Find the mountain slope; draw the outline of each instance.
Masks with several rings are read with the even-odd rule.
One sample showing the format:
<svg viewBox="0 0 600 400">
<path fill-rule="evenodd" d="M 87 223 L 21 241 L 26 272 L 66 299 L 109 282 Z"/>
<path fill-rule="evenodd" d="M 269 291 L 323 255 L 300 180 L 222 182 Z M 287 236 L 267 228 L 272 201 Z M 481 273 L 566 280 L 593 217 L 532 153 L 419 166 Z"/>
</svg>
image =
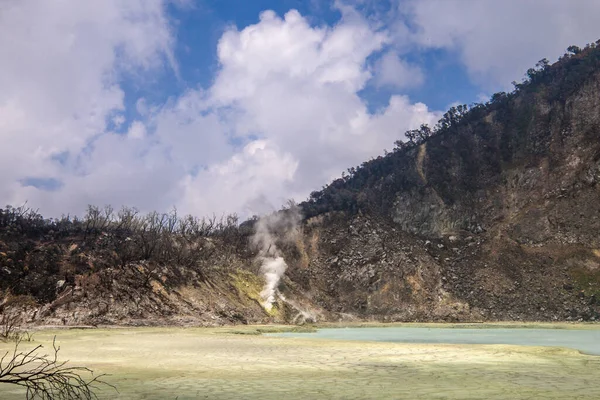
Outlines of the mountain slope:
<svg viewBox="0 0 600 400">
<path fill-rule="evenodd" d="M 457 321 L 488 320 L 598 320 L 600 316 L 600 50 L 595 45 L 582 50 L 576 48 L 552 66 L 542 61 L 513 92 L 496 94 L 488 104 L 450 110 L 434 130 L 425 127 L 409 132 L 412 142 L 399 144 L 395 151 L 354 168 L 300 205 L 304 218 L 291 236 L 285 227 L 276 227 L 272 233 L 288 267 L 277 288 L 280 294 L 272 311 L 263 307 L 260 293 L 264 282 L 258 251 L 251 240 L 255 219 L 239 225 L 234 220 L 209 230 L 155 215 L 140 218 L 127 214 L 101 219 L 96 211 L 80 221 L 45 221 L 38 216 L 7 210 L 0 214 L 0 288 L 7 294 L 0 310 L 6 312 L 11 295 L 29 296 L 26 317 L 33 323 L 94 324 L 188 323 L 195 324 L 243 323 L 316 319 L 440 320 Z"/>
<path fill-rule="evenodd" d="M 598 319 L 600 299 L 600 68 L 598 48 L 590 48 L 530 74 L 530 81 L 520 85 L 515 93 L 496 95 L 496 102 L 477 106 L 458 121 L 412 147 L 402 149 L 365 164 L 347 178 L 335 182 L 303 205 L 308 214 L 326 215 L 336 210 L 344 215 L 335 217 L 336 222 L 323 223 L 324 231 L 333 233 L 327 256 L 312 264 L 314 271 L 334 271 L 328 307 L 339 306 L 344 298 L 352 299 L 356 306 L 346 305 L 341 311 L 360 310 L 366 315 L 379 314 L 402 319 L 445 318 L 448 305 L 458 311 L 447 314 L 447 318 L 506 319 Z M 349 222 L 348 215 L 359 215 Z"/>
</svg>

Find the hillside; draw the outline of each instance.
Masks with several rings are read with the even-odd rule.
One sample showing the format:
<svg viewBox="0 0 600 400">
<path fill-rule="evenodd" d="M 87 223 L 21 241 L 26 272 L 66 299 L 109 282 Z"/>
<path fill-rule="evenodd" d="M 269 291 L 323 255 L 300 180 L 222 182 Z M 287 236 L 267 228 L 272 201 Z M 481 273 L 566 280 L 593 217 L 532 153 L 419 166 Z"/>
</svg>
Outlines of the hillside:
<svg viewBox="0 0 600 400">
<path fill-rule="evenodd" d="M 600 314 L 600 49 L 594 44 L 583 49 L 573 48 L 553 66 L 541 61 L 512 92 L 495 94 L 489 103 L 451 109 L 435 128 L 422 127 L 408 133 L 409 143 L 398 143 L 395 151 L 363 164 L 321 190 L 299 206 L 303 218 L 297 224 L 273 226 L 271 234 L 288 267 L 276 289 L 279 294 L 272 310 L 266 310 L 260 293 L 265 283 L 260 258 L 264 255 L 253 240 L 258 221 L 185 219 L 174 214 L 139 216 L 131 210 L 116 212 L 91 208 L 83 219 L 46 220 L 25 208 L 3 210 L 0 214 L 0 288 L 5 294 L 0 311 L 25 310 L 22 316 L 31 324 L 211 324 L 306 320 L 373 319 L 388 321 L 598 320 Z M 293 208 L 278 213 L 286 219 L 294 212 Z"/>
<path fill-rule="evenodd" d="M 515 93 L 497 93 L 488 104 L 473 106 L 469 112 L 449 111 L 433 134 L 428 129 L 417 142 L 403 145 L 392 153 L 366 163 L 312 196 L 303 206 L 307 215 L 325 215 L 339 209 L 340 218 L 324 230 L 335 238 L 329 241 L 328 252 L 337 262 L 324 262 L 313 270 L 324 270 L 343 278 L 336 282 L 330 306 L 346 298 L 369 314 L 382 312 L 392 318 L 444 318 L 448 302 L 467 318 L 498 319 L 598 319 L 600 288 L 599 240 L 600 224 L 599 182 L 600 176 L 600 51 L 593 46 L 581 51 L 575 48 L 552 67 L 541 61 L 537 68 L 528 71 L 528 80 L 516 86 Z M 362 282 L 349 276 L 366 278 L 370 283 Z"/>
</svg>

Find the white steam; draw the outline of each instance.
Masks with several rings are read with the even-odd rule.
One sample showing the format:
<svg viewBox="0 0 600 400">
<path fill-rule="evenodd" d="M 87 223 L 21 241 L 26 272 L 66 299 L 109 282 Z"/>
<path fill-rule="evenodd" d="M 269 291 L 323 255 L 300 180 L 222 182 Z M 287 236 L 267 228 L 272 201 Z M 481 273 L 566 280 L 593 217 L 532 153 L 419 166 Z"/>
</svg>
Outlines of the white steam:
<svg viewBox="0 0 600 400">
<path fill-rule="evenodd" d="M 287 265 L 282 257 L 277 257 L 275 258 L 265 258 L 261 266 L 261 272 L 265 275 L 266 284 L 261 292 L 261 296 L 263 300 L 264 309 L 271 310 L 276 298 L 277 287 L 281 278 L 287 269 Z"/>
<path fill-rule="evenodd" d="M 258 258 L 261 263 L 261 272 L 264 276 L 266 283 L 261 293 L 261 297 L 263 301 L 262 305 L 267 311 L 271 310 L 277 298 L 281 296 L 278 291 L 278 287 L 281 279 L 288 267 L 281 252 L 277 246 L 276 242 L 284 243 L 292 241 L 296 238 L 298 231 L 298 224 L 300 217 L 295 206 L 284 211 L 261 217 L 256 223 L 255 228 L 255 233 L 252 239 L 252 243 L 259 248 Z"/>
</svg>

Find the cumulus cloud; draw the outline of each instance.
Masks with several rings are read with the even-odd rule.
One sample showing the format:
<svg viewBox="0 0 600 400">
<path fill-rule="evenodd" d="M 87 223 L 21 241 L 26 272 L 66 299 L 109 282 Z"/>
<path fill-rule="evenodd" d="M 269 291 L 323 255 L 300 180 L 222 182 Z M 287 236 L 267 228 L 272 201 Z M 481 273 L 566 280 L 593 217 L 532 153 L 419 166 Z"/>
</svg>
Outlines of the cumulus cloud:
<svg viewBox="0 0 600 400">
<path fill-rule="evenodd" d="M 184 180 L 185 194 L 182 208 L 196 210 L 219 210 L 225 206 L 229 209 L 253 213 L 258 199 L 266 198 L 276 207 L 290 197 L 305 198 L 308 193 L 340 175 L 342 171 L 380 153 L 408 128 L 424 122 L 432 122 L 434 116 L 424 104 L 412 105 L 406 97 L 393 97 L 388 108 L 375 115 L 369 113 L 365 103 L 358 94 L 372 77 L 366 62 L 368 57 L 383 47 L 388 39 L 386 35 L 371 28 L 367 21 L 350 10 L 345 10 L 342 19 L 335 27 L 313 27 L 296 11 L 290 11 L 282 18 L 270 11 L 261 14 L 259 23 L 240 30 L 233 28 L 224 33 L 218 45 L 218 55 L 221 68 L 208 95 L 213 108 L 226 108 L 229 114 L 222 120 L 232 136 L 246 140 L 255 137 L 241 152 L 219 166 L 211 167 Z"/>
<path fill-rule="evenodd" d="M 358 94 L 374 76 L 366 60 L 389 43 L 388 34 L 372 25 L 351 7 L 341 7 L 342 19 L 333 26 L 313 26 L 299 12 L 292 10 L 281 17 L 270 11 L 262 13 L 258 23 L 239 29 L 233 27 L 224 31 L 217 48 L 219 68 L 210 87 L 190 89 L 163 104 L 150 104 L 144 99 L 138 99 L 133 110 L 125 109 L 123 79 L 143 79 L 144 73 L 163 68 L 178 69 L 173 54 L 174 34 L 162 1 L 93 1 L 58 7 L 50 1 L 3 2 L 0 27 L 0 80 L 4 89 L 0 95 L 0 134 L 5 145 L 0 150 L 0 200 L 17 205 L 25 201 L 51 215 L 81 212 L 87 204 L 135 205 L 143 210 L 164 210 L 175 205 L 183 212 L 198 214 L 237 212 L 248 215 L 276 208 L 290 198 L 301 199 L 348 168 L 382 152 L 407 129 L 436 119 L 424 104 L 412 104 L 406 96 L 392 96 L 388 107 L 372 115 Z M 125 115 L 138 115 L 136 120 L 126 121 Z"/>
<path fill-rule="evenodd" d="M 369 11 L 368 1 L 351 7 L 349 1 L 334 2 L 343 17 L 333 25 L 315 25 L 294 9 L 282 16 L 266 10 L 256 24 L 224 31 L 216 47 L 219 67 L 209 87 L 189 89 L 161 105 L 144 100 L 125 103 L 125 80 L 140 80 L 168 71 L 176 76 L 178 68 L 173 51 L 176 35 L 164 0 L 90 0 L 85 2 L 28 0 L 0 2 L 0 172 L 0 202 L 18 204 L 27 201 L 47 214 L 80 213 L 88 203 L 138 206 L 141 210 L 165 210 L 176 204 L 180 211 L 198 214 L 237 212 L 246 215 L 268 211 L 291 198 L 301 200 L 347 168 L 379 154 L 410 128 L 437 120 L 438 114 L 400 94 L 393 95 L 385 108 L 371 113 L 359 93 L 369 85 L 400 91 L 421 84 L 426 78 L 420 67 L 406 61 L 407 53 L 442 48 L 458 54 L 474 80 L 481 83 L 483 90 L 505 85 L 542 57 L 556 58 L 569 44 L 595 41 L 600 5 L 593 1 L 567 3 L 556 0 L 515 2 L 440 0 L 402 1 L 386 12 L 378 6 Z"/>
<path fill-rule="evenodd" d="M 393 51 L 388 51 L 375 63 L 375 84 L 380 87 L 385 86 L 390 86 L 399 89 L 403 89 L 420 86 L 425 80 L 424 74 L 420 68 L 401 59 L 398 54 Z"/>
<path fill-rule="evenodd" d="M 88 203 L 138 206 L 141 210 L 165 210 L 176 204 L 180 211 L 198 214 L 237 212 L 246 215 L 268 211 L 291 198 L 301 200 L 347 168 L 379 154 L 408 129 L 437 120 L 438 114 L 400 94 L 393 95 L 385 108 L 371 113 L 359 93 L 369 85 L 391 88 L 398 93 L 425 81 L 425 71 L 405 60 L 408 53 L 441 48 L 457 53 L 471 75 L 484 88 L 495 88 L 519 77 L 541 57 L 555 58 L 570 44 L 595 40 L 600 5 L 593 1 L 567 2 L 547 0 L 541 8 L 538 1 L 500 2 L 484 0 L 467 4 L 458 0 L 398 1 L 392 10 L 383 11 L 378 5 L 371 12 L 363 0 L 358 8 L 341 1 L 334 2 L 343 17 L 333 25 L 315 25 L 294 9 L 282 16 L 270 11 L 263 12 L 256 24 L 224 31 L 217 45 L 218 69 L 209 87 L 191 88 L 160 105 L 142 99 L 125 104 L 125 80 L 144 80 L 166 70 L 177 76 L 178 66 L 173 53 L 176 35 L 164 0 L 114 0 L 58 1 L 29 0 L 0 2 L 0 172 L 0 202 L 15 204 L 28 202 L 46 214 L 81 213 Z"/>
<path fill-rule="evenodd" d="M 443 48 L 458 52 L 474 81 L 488 89 L 506 88 L 511 81 L 521 79 L 527 69 L 543 58 L 554 60 L 564 53 L 568 45 L 589 43 L 599 39 L 598 26 L 600 22 L 600 2 L 593 0 L 570 1 L 556 0 L 518 0 L 507 1 L 485 0 L 466 2 L 462 0 L 410 0 L 396 2 L 396 30 L 402 33 L 397 40 L 405 44 L 407 36 L 414 45 L 427 48 Z"/>
<path fill-rule="evenodd" d="M 243 150 L 224 162 L 213 165 L 195 175 L 188 175 L 182 180 L 183 192 L 182 199 L 179 203 L 179 208 L 187 211 L 208 214 L 209 212 L 220 213 L 235 211 L 244 215 L 260 214 L 268 212 L 281 205 L 285 197 L 293 186 L 294 177 L 299 163 L 290 153 L 286 152 L 267 140 L 255 140 L 246 145 Z"/>
<path fill-rule="evenodd" d="M 124 2 L 116 0 L 65 1 L 28 0 L 24 1 L 5 1 L 0 4 L 0 127 L 0 172 L 0 199 L 6 203 L 18 204 L 28 200 L 46 210 L 67 212 L 74 206 L 79 212 L 82 206 L 69 201 L 62 206 L 52 207 L 52 203 L 66 191 L 73 189 L 67 180 L 72 177 L 76 180 L 89 172 L 84 165 L 95 140 L 103 140 L 107 134 L 107 121 L 122 122 L 118 114 L 124 110 L 124 93 L 119 84 L 119 76 L 130 71 L 146 71 L 166 63 L 177 68 L 171 50 L 173 36 L 165 15 L 163 2 L 158 0 L 136 0 Z M 47 193 L 30 186 L 23 187 L 20 182 L 27 177 L 50 179 L 62 182 L 63 186 L 59 192 Z M 93 173 L 101 173 L 98 169 L 111 168 L 100 163 L 94 166 Z M 79 194 L 85 191 L 83 187 L 70 193 Z M 119 183 L 113 182 L 105 190 Z"/>
</svg>

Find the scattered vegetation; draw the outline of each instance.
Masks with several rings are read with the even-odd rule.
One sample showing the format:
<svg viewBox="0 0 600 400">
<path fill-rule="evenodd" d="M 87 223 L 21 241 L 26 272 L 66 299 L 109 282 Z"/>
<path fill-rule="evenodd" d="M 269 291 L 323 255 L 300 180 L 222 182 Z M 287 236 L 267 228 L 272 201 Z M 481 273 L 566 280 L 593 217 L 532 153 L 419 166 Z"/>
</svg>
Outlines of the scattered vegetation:
<svg viewBox="0 0 600 400">
<path fill-rule="evenodd" d="M 586 45 L 583 49 L 571 45 L 565 54 L 552 66 L 547 59 L 540 60 L 534 68 L 530 68 L 522 82 L 513 82 L 515 90 L 509 93 L 500 92 L 493 95 L 488 102 L 451 107 L 434 127 L 424 125 L 406 132 L 403 139 L 396 140 L 393 151 L 365 162 L 359 166 L 350 168 L 339 178 L 317 191 L 312 192 L 309 199 L 300 205 L 304 216 L 308 218 L 331 211 L 346 211 L 352 213 L 360 211 L 379 211 L 390 206 L 394 196 L 388 195 L 413 188 L 421 180 L 406 167 L 414 162 L 416 147 L 436 139 L 437 154 L 430 155 L 436 163 L 434 170 L 437 175 L 432 177 L 438 191 L 446 201 L 452 202 L 459 190 L 476 190 L 475 175 L 483 168 L 496 173 L 501 164 L 511 162 L 517 152 L 528 151 L 534 155 L 542 149 L 544 142 L 539 140 L 526 143 L 526 133 L 533 113 L 532 96 L 542 94 L 549 103 L 564 103 L 568 97 L 578 90 L 600 66 L 600 41 Z M 502 141 L 494 141 L 489 127 L 483 123 L 484 118 L 493 114 L 498 124 L 504 124 Z M 451 169 L 458 166 L 468 166 L 462 170 L 464 178 L 459 186 L 452 187 Z M 458 160 L 449 160 L 448 152 L 450 144 L 459 135 L 461 145 L 451 148 L 457 152 Z M 480 158 L 485 163 L 480 163 L 473 151 L 478 146 L 486 151 Z"/>
<path fill-rule="evenodd" d="M 8 340 L 18 339 L 17 329 L 26 303 L 35 309 L 37 304 L 44 305 L 46 315 L 71 302 L 88 301 L 88 305 L 98 304 L 94 299 L 107 299 L 127 306 L 123 314 L 141 316 L 144 312 L 157 313 L 153 299 L 142 305 L 147 293 L 156 293 L 157 298 L 173 287 L 203 282 L 210 286 L 210 278 L 236 276 L 234 283 L 240 293 L 255 299 L 259 283 L 243 281 L 243 274 L 235 275 L 240 266 L 245 265 L 254 273 L 259 269 L 251 263 L 257 252 L 249 243 L 257 220 L 256 216 L 242 223 L 236 215 L 204 218 L 178 215 L 177 211 L 141 214 L 137 209 L 89 206 L 83 217 L 66 215 L 60 218 L 47 219 L 26 205 L 18 207 L 7 206 L 0 210 L 0 296 L 0 336 Z M 406 132 L 402 140 L 397 140 L 392 151 L 350 169 L 328 185 L 310 195 L 309 199 L 299 206 L 304 219 L 335 211 L 344 211 L 333 217 L 347 219 L 349 214 L 365 212 L 372 216 L 387 215 L 403 195 L 426 198 L 431 193 L 447 207 L 462 197 L 465 210 L 478 190 L 491 187 L 492 179 L 501 179 L 504 166 L 523 161 L 530 162 L 547 151 L 552 127 L 566 137 L 569 133 L 561 118 L 561 111 L 568 107 L 566 101 L 600 69 L 600 41 L 581 49 L 572 45 L 559 61 L 551 65 L 544 59 L 528 70 L 524 81 L 514 84 L 515 91 L 495 93 L 487 103 L 451 107 L 433 127 L 424 125 Z M 302 242 L 288 241 L 277 245 L 289 261 L 308 267 L 309 258 Z M 88 318 L 98 322 L 109 310 L 109 300 Z M 541 113 L 536 110 L 538 100 L 554 112 Z M 290 229 L 282 225 L 274 228 L 275 236 Z M 291 204 L 280 212 L 294 213 L 296 206 Z M 585 282 L 588 291 L 597 287 Z M 170 312 L 167 306 L 162 312 Z"/>
<path fill-rule="evenodd" d="M 31 337 L 30 334 L 20 329 L 23 323 L 23 312 L 35 305 L 35 301 L 29 296 L 16 296 L 11 294 L 10 291 L 6 291 L 1 297 L 0 304 L 0 341 L 19 341 L 23 340 L 30 341 Z"/>
<path fill-rule="evenodd" d="M 590 270 L 584 267 L 576 268 L 570 272 L 573 277 L 576 285 L 576 287 L 580 292 L 580 293 L 590 298 L 590 303 L 600 303 L 600 270 Z"/>
<path fill-rule="evenodd" d="M 102 282 L 96 282 L 100 277 L 93 275 L 102 269 L 135 269 L 136 273 L 144 275 L 142 280 L 148 285 L 152 279 L 157 279 L 162 268 L 168 266 L 195 272 L 201 279 L 206 276 L 207 265 L 213 263 L 216 251 L 221 255 L 252 257 L 247 244 L 253 229 L 248 224 L 240 225 L 236 214 L 221 217 L 199 218 L 191 216 L 179 217 L 175 209 L 168 213 L 153 212 L 142 215 L 134 208 L 123 208 L 116 212 L 110 205 L 103 208 L 89 206 L 86 215 L 82 218 L 67 216 L 55 219 L 44 219 L 37 211 L 25 206 L 0 208 L 0 289 L 21 295 L 29 295 L 41 302 L 53 301 L 61 287 L 79 283 L 84 286 L 88 280 L 91 287 Z"/>
</svg>

